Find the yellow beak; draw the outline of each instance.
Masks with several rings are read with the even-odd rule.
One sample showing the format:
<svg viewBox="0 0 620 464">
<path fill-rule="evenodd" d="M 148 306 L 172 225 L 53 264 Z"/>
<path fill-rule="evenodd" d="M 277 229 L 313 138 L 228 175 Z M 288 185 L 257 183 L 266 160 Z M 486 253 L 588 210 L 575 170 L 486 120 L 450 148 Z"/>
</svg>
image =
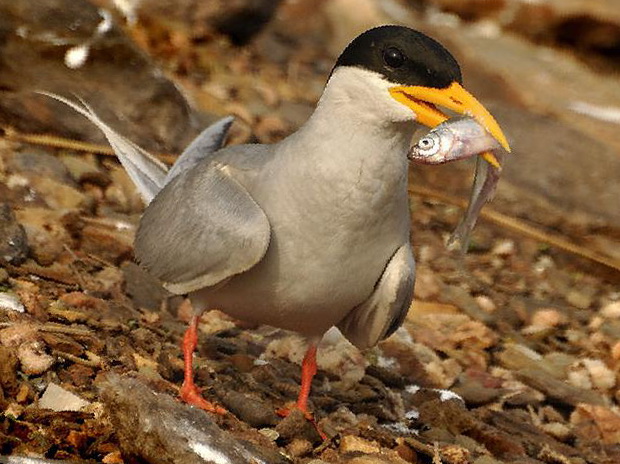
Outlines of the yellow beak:
<svg viewBox="0 0 620 464">
<path fill-rule="evenodd" d="M 438 109 L 435 105 L 442 107 L 473 118 L 489 132 L 507 152 L 510 152 L 510 147 L 504 134 L 494 118 L 483 105 L 457 82 L 453 82 L 449 87 L 441 89 L 421 86 L 396 86 L 389 89 L 390 94 L 394 99 L 408 107 L 417 115 L 416 121 L 429 127 L 433 127 L 447 120 L 448 116 Z M 496 168 L 501 168 L 497 159 L 490 151 L 480 154 L 484 159 Z"/>
</svg>

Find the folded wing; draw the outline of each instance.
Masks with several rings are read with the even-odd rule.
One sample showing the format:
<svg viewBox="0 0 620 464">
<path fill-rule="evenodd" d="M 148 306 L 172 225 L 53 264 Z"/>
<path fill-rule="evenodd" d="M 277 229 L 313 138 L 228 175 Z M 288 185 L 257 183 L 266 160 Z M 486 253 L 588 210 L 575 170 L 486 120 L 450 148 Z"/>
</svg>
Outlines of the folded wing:
<svg viewBox="0 0 620 464">
<path fill-rule="evenodd" d="M 135 242 L 135 253 L 138 260 L 151 274 L 160 279 L 168 290 L 178 295 L 213 286 L 236 274 L 246 271 L 260 261 L 268 248 L 270 236 L 270 225 L 265 213 L 241 184 L 233 178 L 227 165 L 216 159 L 205 161 L 172 180 L 153 200 L 143 215 Z"/>
</svg>

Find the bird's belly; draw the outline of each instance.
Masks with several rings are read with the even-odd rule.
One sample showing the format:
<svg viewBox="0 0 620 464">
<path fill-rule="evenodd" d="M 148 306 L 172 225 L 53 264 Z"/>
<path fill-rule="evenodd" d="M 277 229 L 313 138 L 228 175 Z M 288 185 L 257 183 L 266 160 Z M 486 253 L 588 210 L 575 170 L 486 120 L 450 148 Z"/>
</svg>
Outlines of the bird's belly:
<svg viewBox="0 0 620 464">
<path fill-rule="evenodd" d="M 209 306 L 218 308 L 239 319 L 296 331 L 308 336 L 318 336 L 337 323 L 351 310 L 368 298 L 395 250 L 408 240 L 409 226 L 408 202 L 405 195 L 393 195 L 380 200 L 383 204 L 354 203 L 361 205 L 359 211 L 354 211 L 347 203 L 335 202 L 330 206 L 318 205 L 316 211 L 307 211 L 313 207 L 305 201 L 305 210 L 295 214 L 294 205 L 284 205 L 286 211 L 280 217 L 278 211 L 267 212 L 272 226 L 271 241 L 266 256 L 253 268 L 230 279 L 228 283 L 214 292 L 206 290 L 204 297 L 208 299 Z"/>
</svg>

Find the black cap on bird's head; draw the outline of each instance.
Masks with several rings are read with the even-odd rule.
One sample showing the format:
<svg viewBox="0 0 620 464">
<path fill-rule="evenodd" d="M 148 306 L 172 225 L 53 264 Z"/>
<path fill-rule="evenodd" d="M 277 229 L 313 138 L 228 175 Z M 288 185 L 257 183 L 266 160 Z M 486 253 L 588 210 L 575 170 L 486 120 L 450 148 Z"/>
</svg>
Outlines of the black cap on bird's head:
<svg viewBox="0 0 620 464">
<path fill-rule="evenodd" d="M 374 28 L 362 33 L 347 46 L 338 59 L 331 73 L 341 67 L 349 67 L 362 69 L 378 74 L 389 83 L 388 92 L 393 99 L 409 108 L 418 122 L 429 127 L 434 127 L 449 118 L 437 106 L 445 108 L 474 118 L 491 133 L 506 150 L 510 151 L 507 140 L 498 124 L 493 117 L 479 101 L 463 88 L 460 66 L 454 57 L 441 44 L 422 33 L 406 27 L 391 25 Z M 485 159 L 494 165 L 500 166 L 493 155 L 484 153 Z"/>
<path fill-rule="evenodd" d="M 339 66 L 352 66 L 362 68 L 379 73 L 388 81 L 402 85 L 444 88 L 455 82 L 462 82 L 461 70 L 458 63 L 450 53 L 441 44 L 429 37 L 415 30 L 405 27 L 388 25 L 374 28 L 365 32 L 352 41 L 341 54 L 336 63 L 335 68 Z"/>
</svg>

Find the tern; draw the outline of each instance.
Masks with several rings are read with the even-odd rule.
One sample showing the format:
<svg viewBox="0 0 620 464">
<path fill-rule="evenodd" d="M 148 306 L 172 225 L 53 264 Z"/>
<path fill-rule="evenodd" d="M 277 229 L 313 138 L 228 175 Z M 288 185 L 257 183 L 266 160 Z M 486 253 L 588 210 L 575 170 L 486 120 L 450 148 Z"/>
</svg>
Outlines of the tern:
<svg viewBox="0 0 620 464">
<path fill-rule="evenodd" d="M 464 89 L 459 63 L 439 42 L 408 27 L 389 25 L 367 30 L 352 41 L 337 59 L 313 115 L 295 132 L 275 144 L 248 144 L 221 148 L 233 118 L 225 118 L 202 132 L 170 168 L 108 127 L 83 101 L 81 105 L 51 94 L 87 117 L 102 130 L 147 204 L 135 238 L 135 258 L 173 294 L 188 295 L 195 311 L 183 340 L 185 375 L 180 395 L 187 402 L 212 412 L 223 412 L 223 408 L 203 398 L 193 379 L 192 360 L 197 341 L 198 320 L 204 310 L 219 309 L 235 318 L 298 332 L 308 340 L 308 348 L 302 363 L 301 391 L 295 406 L 311 417 L 307 402 L 316 368 L 316 348 L 323 335 L 335 325 L 352 344 L 364 350 L 392 334 L 403 322 L 413 298 L 415 266 L 410 239 L 407 154 L 416 125 L 434 127 L 449 118 L 441 108 L 472 117 L 509 152 L 508 142 L 497 122 L 478 100 Z M 489 163 L 498 164 L 491 153 L 484 154 Z"/>
</svg>

